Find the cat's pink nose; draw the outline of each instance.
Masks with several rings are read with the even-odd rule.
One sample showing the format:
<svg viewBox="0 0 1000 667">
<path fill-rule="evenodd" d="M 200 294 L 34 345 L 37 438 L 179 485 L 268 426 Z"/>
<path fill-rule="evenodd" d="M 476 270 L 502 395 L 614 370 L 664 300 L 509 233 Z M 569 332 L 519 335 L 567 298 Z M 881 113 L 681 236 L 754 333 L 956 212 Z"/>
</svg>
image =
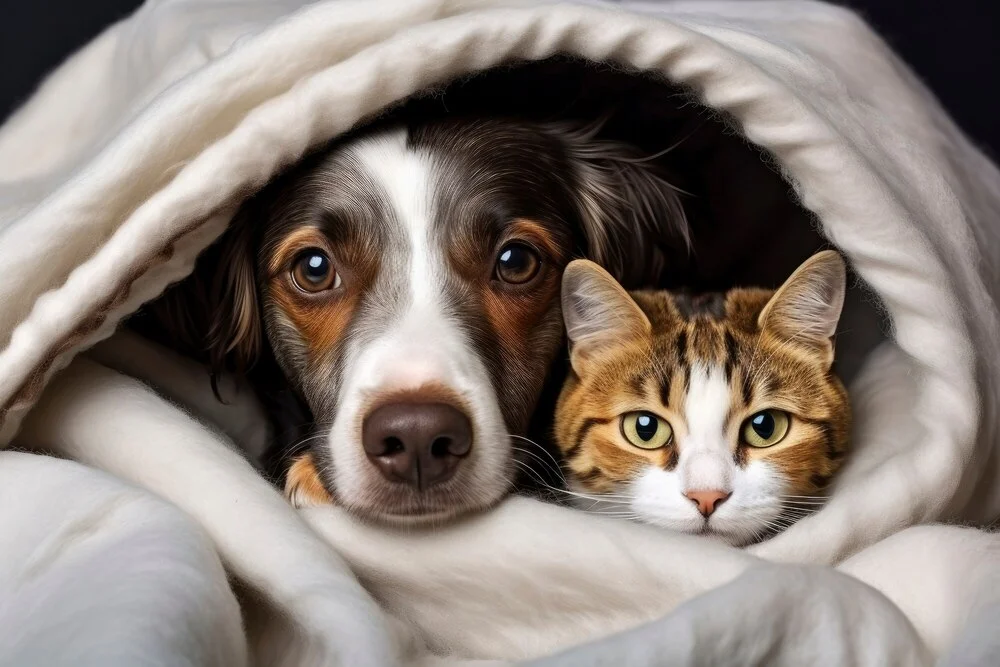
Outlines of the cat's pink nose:
<svg viewBox="0 0 1000 667">
<path fill-rule="evenodd" d="M 697 506 L 700 513 L 706 517 L 710 516 L 724 501 L 730 497 L 731 493 L 718 490 L 709 490 L 705 491 L 690 491 L 683 494 Z"/>
</svg>

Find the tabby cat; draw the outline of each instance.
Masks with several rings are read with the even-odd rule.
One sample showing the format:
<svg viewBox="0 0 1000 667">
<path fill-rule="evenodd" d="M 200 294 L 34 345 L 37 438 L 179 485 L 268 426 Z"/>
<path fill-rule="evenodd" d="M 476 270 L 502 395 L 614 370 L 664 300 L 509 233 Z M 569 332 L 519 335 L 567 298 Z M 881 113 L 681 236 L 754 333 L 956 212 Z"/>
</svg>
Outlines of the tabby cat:
<svg viewBox="0 0 1000 667">
<path fill-rule="evenodd" d="M 844 261 L 835 251 L 825 251 L 808 258 L 777 291 L 741 288 L 697 297 L 663 291 L 626 292 L 609 274 L 592 262 L 578 260 L 568 265 L 563 278 L 563 311 L 570 343 L 572 370 L 559 398 L 555 423 L 556 442 L 563 456 L 570 492 L 582 507 L 686 532 L 713 535 L 740 546 L 773 534 L 816 506 L 846 452 L 850 422 L 848 395 L 831 368 L 834 357 L 833 338 L 843 303 L 846 277 Z"/>
</svg>

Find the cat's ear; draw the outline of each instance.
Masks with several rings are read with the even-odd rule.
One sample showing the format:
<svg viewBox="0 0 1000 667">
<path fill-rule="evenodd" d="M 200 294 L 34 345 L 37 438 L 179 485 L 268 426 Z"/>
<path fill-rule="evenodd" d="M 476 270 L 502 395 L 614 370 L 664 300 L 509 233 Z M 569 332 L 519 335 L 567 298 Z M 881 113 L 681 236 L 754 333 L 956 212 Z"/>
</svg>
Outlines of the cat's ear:
<svg viewBox="0 0 1000 667">
<path fill-rule="evenodd" d="M 651 326 L 649 320 L 621 285 L 606 271 L 595 263 L 585 260 L 575 260 L 568 265 L 564 272 L 562 284 L 562 309 L 571 351 L 571 363 L 575 371 L 580 374 L 587 361 L 600 352 L 605 351 L 627 340 L 649 335 Z"/>
<path fill-rule="evenodd" d="M 812 256 L 799 267 L 774 294 L 759 316 L 758 325 L 785 340 L 812 348 L 822 355 L 825 364 L 829 366 L 833 360 L 833 342 L 844 301 L 846 286 L 846 266 L 839 253 L 831 249 Z"/>
</svg>

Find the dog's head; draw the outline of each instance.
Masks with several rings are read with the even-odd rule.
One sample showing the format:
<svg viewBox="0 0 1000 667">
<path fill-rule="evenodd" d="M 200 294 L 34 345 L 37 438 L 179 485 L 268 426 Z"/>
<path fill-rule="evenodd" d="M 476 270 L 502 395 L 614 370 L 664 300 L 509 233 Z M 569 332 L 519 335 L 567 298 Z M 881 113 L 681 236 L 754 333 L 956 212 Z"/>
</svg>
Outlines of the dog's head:
<svg viewBox="0 0 1000 667">
<path fill-rule="evenodd" d="M 559 295 L 562 269 L 575 256 L 589 256 L 625 278 L 655 273 L 660 255 L 646 239 L 677 241 L 686 229 L 677 196 L 633 148 L 596 139 L 591 131 L 560 125 L 501 120 L 451 120 L 357 134 L 302 162 L 247 203 L 225 240 L 215 292 L 213 342 L 217 362 L 248 366 L 266 340 L 284 374 L 310 408 L 319 430 L 311 448 L 323 486 L 339 503 L 366 516 L 397 522 L 441 519 L 494 504 L 509 490 L 516 469 L 509 436 L 524 432 L 563 337 Z"/>
</svg>

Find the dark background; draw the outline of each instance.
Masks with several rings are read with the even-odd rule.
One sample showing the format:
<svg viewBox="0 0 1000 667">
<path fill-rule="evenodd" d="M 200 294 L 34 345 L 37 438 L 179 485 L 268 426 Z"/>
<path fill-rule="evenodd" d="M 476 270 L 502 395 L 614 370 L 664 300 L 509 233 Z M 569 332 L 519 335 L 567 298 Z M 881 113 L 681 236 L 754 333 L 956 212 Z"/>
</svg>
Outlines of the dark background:
<svg viewBox="0 0 1000 667">
<path fill-rule="evenodd" d="M 994 158 L 1000 157 L 1000 56 L 996 35 L 1000 27 L 1000 3 L 995 0 L 846 0 L 841 3 L 854 7 L 884 36 L 935 92 L 963 129 Z M 140 4 L 137 0 L 6 0 L 0 12 L 0 120 L 28 97 L 43 75 L 110 23 L 127 15 Z"/>
</svg>

